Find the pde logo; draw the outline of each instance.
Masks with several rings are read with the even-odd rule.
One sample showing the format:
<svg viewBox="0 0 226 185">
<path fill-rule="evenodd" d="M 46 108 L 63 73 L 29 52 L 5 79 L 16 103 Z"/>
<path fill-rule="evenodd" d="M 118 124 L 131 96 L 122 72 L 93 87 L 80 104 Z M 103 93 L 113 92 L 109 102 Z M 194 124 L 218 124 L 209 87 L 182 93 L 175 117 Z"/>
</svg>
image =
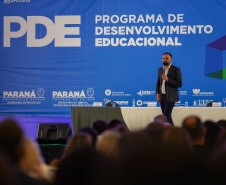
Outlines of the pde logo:
<svg viewBox="0 0 226 185">
<path fill-rule="evenodd" d="M 55 16 L 55 25 L 49 18 L 42 16 L 27 16 L 27 21 L 23 18 L 19 16 L 4 16 L 4 21 L 3 40 L 4 38 L 3 47 L 11 47 L 11 40 L 14 39 L 19 38 L 26 34 L 27 36 L 27 47 L 41 47 L 45 46 L 49 44 L 54 40 L 54 47 L 81 47 L 81 38 L 67 38 L 67 36 L 71 36 L 76 37 L 74 36 L 80 35 L 80 28 L 74 26 L 74 24 L 81 25 L 81 16 L 76 15 L 72 16 Z M 37 30 L 36 26 L 40 24 L 46 28 L 45 36 L 42 38 L 36 38 L 36 30 Z M 19 30 L 13 31 L 11 27 L 13 24 L 19 24 L 20 26 Z"/>
</svg>

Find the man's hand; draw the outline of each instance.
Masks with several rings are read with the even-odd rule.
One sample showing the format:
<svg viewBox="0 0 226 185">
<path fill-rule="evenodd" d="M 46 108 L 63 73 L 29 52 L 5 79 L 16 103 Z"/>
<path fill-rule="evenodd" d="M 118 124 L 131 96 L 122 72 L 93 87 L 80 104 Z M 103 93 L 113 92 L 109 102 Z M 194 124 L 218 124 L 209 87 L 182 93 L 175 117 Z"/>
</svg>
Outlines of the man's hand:
<svg viewBox="0 0 226 185">
<path fill-rule="evenodd" d="M 168 79 L 167 75 L 163 74 L 162 77 L 162 79 L 166 80 L 167 82 L 168 80 Z"/>
<path fill-rule="evenodd" d="M 160 94 L 157 94 L 156 97 L 158 102 L 161 102 L 161 98 Z"/>
</svg>

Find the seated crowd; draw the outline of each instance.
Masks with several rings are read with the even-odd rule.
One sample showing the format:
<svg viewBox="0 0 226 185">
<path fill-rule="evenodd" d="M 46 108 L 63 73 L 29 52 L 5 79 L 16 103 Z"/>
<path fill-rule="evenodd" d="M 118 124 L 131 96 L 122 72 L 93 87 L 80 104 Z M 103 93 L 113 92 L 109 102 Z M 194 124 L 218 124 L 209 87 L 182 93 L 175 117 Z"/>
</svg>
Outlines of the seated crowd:
<svg viewBox="0 0 226 185">
<path fill-rule="evenodd" d="M 186 184 L 193 185 L 195 184 L 216 185 L 226 184 L 226 120 L 221 120 L 217 122 L 207 121 L 202 123 L 198 116 L 191 116 L 184 119 L 181 127 L 173 127 L 162 114 L 158 116 L 142 130 L 130 131 L 124 122 L 116 119 L 108 123 L 102 120 L 96 120 L 91 127 L 83 127 L 75 133 L 67 145 L 61 158 L 52 160 L 50 164 L 46 164 L 43 158 L 38 144 L 25 136 L 18 123 L 14 120 L 4 120 L 0 125 L 0 184 L 7 185 L 153 185 L 182 185 Z"/>
</svg>

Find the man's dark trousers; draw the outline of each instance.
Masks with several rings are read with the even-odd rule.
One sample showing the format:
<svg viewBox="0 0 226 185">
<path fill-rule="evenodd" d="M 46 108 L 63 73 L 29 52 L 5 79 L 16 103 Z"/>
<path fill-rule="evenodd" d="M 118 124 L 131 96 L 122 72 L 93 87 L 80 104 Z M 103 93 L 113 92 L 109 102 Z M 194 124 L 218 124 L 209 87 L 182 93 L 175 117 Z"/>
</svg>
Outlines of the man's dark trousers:
<svg viewBox="0 0 226 185">
<path fill-rule="evenodd" d="M 164 117 L 165 115 L 167 119 L 170 124 L 174 125 L 173 121 L 172 120 L 171 114 L 175 103 L 173 102 L 168 102 L 166 99 L 166 95 L 162 94 L 160 105 L 161 104 L 162 115 L 163 113 Z"/>
</svg>

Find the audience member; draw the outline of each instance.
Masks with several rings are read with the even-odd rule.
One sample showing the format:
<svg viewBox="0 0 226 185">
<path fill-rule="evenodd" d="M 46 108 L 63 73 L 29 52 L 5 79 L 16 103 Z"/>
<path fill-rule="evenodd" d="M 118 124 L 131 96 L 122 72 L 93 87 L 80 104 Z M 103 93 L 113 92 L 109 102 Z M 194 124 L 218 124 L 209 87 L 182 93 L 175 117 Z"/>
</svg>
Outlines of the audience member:
<svg viewBox="0 0 226 185">
<path fill-rule="evenodd" d="M 167 118 L 165 118 L 167 117 L 161 114 L 159 115 L 157 115 L 154 119 L 154 123 L 155 121 L 159 121 L 159 120 L 163 122 L 168 122 Z"/>
<path fill-rule="evenodd" d="M 226 183 L 226 178 L 225 174 L 226 168 L 226 132 L 225 130 L 221 132 L 216 140 L 216 144 L 212 150 L 210 158 L 209 167 L 210 173 L 213 180 L 213 185 L 225 185 Z"/>
<path fill-rule="evenodd" d="M 4 120 L 0 125 L 0 147 L 6 151 L 8 156 L 11 158 L 14 163 L 17 175 L 16 175 L 15 179 L 16 179 L 18 184 L 29 185 L 42 185 L 46 184 L 45 182 L 36 178 L 30 176 L 24 171 L 22 166 L 20 165 L 22 160 L 26 155 L 24 147 L 24 135 L 22 130 L 19 126 L 16 120 Z"/>
<path fill-rule="evenodd" d="M 17 175 L 13 164 L 12 164 L 10 159 L 8 157 L 4 151 L 4 149 L 0 148 L 1 153 L 0 154 L 0 184 L 3 185 L 19 185 L 16 180 L 17 180 L 16 175 Z M 14 178 L 12 178 L 13 176 Z"/>
<path fill-rule="evenodd" d="M 112 130 L 112 131 L 120 133 L 122 135 L 128 132 L 130 132 L 127 126 L 123 125 L 119 125 L 113 129 Z"/>
<path fill-rule="evenodd" d="M 94 148 L 95 146 L 95 145 L 97 138 L 98 132 L 93 128 L 88 126 L 84 126 L 86 127 L 81 127 L 83 128 L 79 129 L 77 133 L 81 133 L 80 132 L 89 134 L 90 135 L 92 139 L 92 144 Z"/>
<path fill-rule="evenodd" d="M 223 146 L 226 145 L 226 130 L 222 130 L 218 135 L 216 139 L 215 145 L 214 145 L 213 149 L 218 150 L 225 147 Z"/>
<path fill-rule="evenodd" d="M 67 156 L 72 154 L 77 150 L 81 148 L 85 148 L 87 147 L 92 148 L 92 142 L 93 144 L 92 138 L 88 133 L 84 132 L 80 132 L 82 131 L 78 132 L 77 132 L 69 142 L 68 146 L 66 147 L 64 152 L 63 157 L 64 159 Z"/>
<path fill-rule="evenodd" d="M 98 133 L 99 134 L 100 134 L 106 130 L 107 126 L 107 122 L 103 120 L 97 120 L 93 122 L 93 127 Z"/>
<path fill-rule="evenodd" d="M 226 120 L 220 120 L 215 123 L 220 126 L 222 130 L 223 129 L 226 129 Z"/>
<path fill-rule="evenodd" d="M 54 178 L 53 167 L 50 166 L 45 164 L 43 159 L 41 155 L 41 152 L 38 145 L 33 141 L 30 139 L 26 137 L 25 136 L 23 143 L 23 152 L 24 154 L 19 161 L 19 164 L 21 168 L 29 177 L 33 178 L 50 182 L 53 182 Z"/>
<path fill-rule="evenodd" d="M 156 146 L 157 147 L 158 145 L 162 145 L 162 135 L 165 130 L 165 129 L 170 128 L 166 126 L 165 123 L 160 120 L 156 120 L 156 121 L 149 123 L 144 130 L 141 131 L 145 133 L 150 137 L 150 139 L 154 141 L 154 143 Z M 171 123 L 170 126 L 171 128 Z"/>
<path fill-rule="evenodd" d="M 156 121 L 149 123 L 146 127 L 146 129 L 150 129 L 154 130 L 163 131 L 167 128 L 166 127 L 164 123 L 165 122 L 161 122 L 163 121 L 157 119 Z"/>
<path fill-rule="evenodd" d="M 116 159 L 118 156 L 118 141 L 120 137 L 120 134 L 116 132 L 109 131 L 105 131 L 103 134 L 99 135 L 96 144 L 96 150 L 102 154 L 110 159 Z"/>
<path fill-rule="evenodd" d="M 111 120 L 107 126 L 107 130 L 112 130 L 116 129 L 119 125 L 121 125 L 128 129 L 127 125 L 122 121 L 118 119 L 115 119 Z"/>
<path fill-rule="evenodd" d="M 174 151 L 175 148 L 180 150 L 181 151 L 177 153 L 180 155 L 182 154 L 189 155 L 194 154 L 194 152 L 192 146 L 191 141 L 189 136 L 185 130 L 186 129 L 180 128 L 171 127 L 164 132 L 163 136 L 163 140 L 166 147 L 167 148 L 173 151 Z M 180 153 L 181 152 L 183 153 Z"/>
<path fill-rule="evenodd" d="M 179 184 L 185 184 L 189 181 L 189 184 L 196 184 L 196 179 L 195 173 L 196 165 L 194 156 L 194 152 L 192 146 L 189 135 L 187 133 L 183 128 L 172 127 L 164 131 L 163 137 L 164 147 L 165 152 L 164 152 L 167 156 L 163 159 L 164 161 L 164 168 L 166 177 L 169 178 L 170 184 L 174 183 Z M 190 177 L 189 179 L 187 178 Z"/>
<path fill-rule="evenodd" d="M 59 168 L 56 175 L 56 179 L 54 185 L 109 185 L 113 185 L 118 184 L 114 181 L 118 179 L 114 175 L 114 173 L 118 171 L 113 168 L 113 164 L 109 161 L 107 160 L 101 155 L 94 150 L 90 148 L 81 148 L 77 150 L 71 155 L 69 155 L 62 160 L 59 166 Z"/>
<path fill-rule="evenodd" d="M 24 137 L 22 129 L 19 127 L 18 123 L 14 120 L 4 120 L 0 125 L 0 147 L 2 147 L 7 153 L 13 161 L 13 162 L 18 163 L 23 154 L 22 150 L 22 146 Z"/>
<path fill-rule="evenodd" d="M 157 163 L 158 163 L 155 154 L 158 153 L 156 148 L 154 150 L 151 139 L 145 134 L 141 132 L 129 132 L 125 134 L 119 139 L 119 174 L 121 175 L 119 179 L 121 180 L 120 184 L 137 185 L 141 185 L 139 184 L 146 185 L 150 184 L 153 182 L 154 176 L 157 172 L 158 165 L 153 165 Z"/>
<path fill-rule="evenodd" d="M 209 156 L 209 152 L 207 147 L 205 145 L 205 141 L 206 127 L 203 126 L 200 119 L 196 116 L 190 116 L 186 118 L 185 118 L 182 124 L 182 126 L 188 133 L 191 139 L 191 142 L 197 158 L 197 160 L 200 164 L 201 165 L 205 165 L 207 162 Z"/>
<path fill-rule="evenodd" d="M 212 121 L 206 121 L 203 123 L 206 128 L 205 143 L 205 145 L 208 149 L 210 151 L 212 150 L 215 144 L 216 140 L 217 137 L 221 130 L 221 127 Z"/>
</svg>

